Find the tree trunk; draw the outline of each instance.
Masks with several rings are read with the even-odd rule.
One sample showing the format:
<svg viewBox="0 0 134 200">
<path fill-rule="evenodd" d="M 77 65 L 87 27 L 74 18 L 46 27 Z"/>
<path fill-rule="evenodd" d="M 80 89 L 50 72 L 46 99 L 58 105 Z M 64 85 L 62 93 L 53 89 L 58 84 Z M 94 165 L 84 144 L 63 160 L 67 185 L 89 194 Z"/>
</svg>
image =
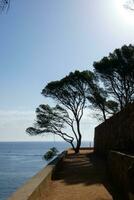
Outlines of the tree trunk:
<svg viewBox="0 0 134 200">
<path fill-rule="evenodd" d="M 70 143 L 74 151 L 75 151 L 75 148 L 73 143 L 74 142 Z"/>
<path fill-rule="evenodd" d="M 104 108 L 103 111 L 102 109 L 104 121 L 106 121 L 106 116 Z"/>
<path fill-rule="evenodd" d="M 81 136 L 80 136 L 78 141 L 77 142 L 76 149 L 75 147 L 75 152 L 76 154 L 79 153 L 80 148 L 81 144 Z"/>
<path fill-rule="evenodd" d="M 78 119 L 76 119 L 77 127 L 78 137 L 77 144 L 75 149 L 75 153 L 79 153 L 80 148 L 81 144 L 81 139 L 82 137 L 80 131 L 80 124 Z"/>
</svg>

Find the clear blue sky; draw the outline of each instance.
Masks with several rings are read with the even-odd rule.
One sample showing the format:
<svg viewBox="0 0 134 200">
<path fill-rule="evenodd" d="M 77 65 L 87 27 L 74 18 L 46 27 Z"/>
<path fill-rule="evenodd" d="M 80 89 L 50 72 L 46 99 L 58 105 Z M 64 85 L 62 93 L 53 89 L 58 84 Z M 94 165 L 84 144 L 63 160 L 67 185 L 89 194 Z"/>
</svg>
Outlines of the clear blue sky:
<svg viewBox="0 0 134 200">
<path fill-rule="evenodd" d="M 0 99 L 0 141 L 11 140 L 43 140 L 40 137 L 32 138 L 25 134 L 25 128 L 30 125 L 35 117 L 34 113 L 35 109 L 40 103 L 47 102 L 40 94 L 43 88 L 49 81 L 56 80 L 77 69 L 82 70 L 88 69 L 92 70 L 92 63 L 106 56 L 116 48 L 120 48 L 122 45 L 133 43 L 134 37 L 134 14 L 123 8 L 124 0 L 96 0 L 92 1 L 88 0 L 32 0 L 24 1 L 11 0 L 11 5 L 7 14 L 0 15 Z M 87 126 L 87 132 L 84 137 L 85 140 L 93 137 L 93 129 L 92 125 Z M 93 119 L 90 119 L 89 125 L 95 123 Z M 48 137 L 45 139 L 52 139 Z"/>
</svg>

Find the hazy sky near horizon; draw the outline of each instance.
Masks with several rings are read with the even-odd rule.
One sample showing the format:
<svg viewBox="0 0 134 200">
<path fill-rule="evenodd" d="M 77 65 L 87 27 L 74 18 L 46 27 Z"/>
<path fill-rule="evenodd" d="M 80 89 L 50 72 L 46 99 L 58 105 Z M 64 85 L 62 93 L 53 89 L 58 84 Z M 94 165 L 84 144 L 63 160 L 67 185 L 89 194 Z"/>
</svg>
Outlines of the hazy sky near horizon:
<svg viewBox="0 0 134 200">
<path fill-rule="evenodd" d="M 25 129 L 33 123 L 35 116 L 35 108 L 41 103 L 50 103 L 42 97 L 41 92 L 43 88 L 49 81 L 53 81 L 61 78 L 68 74 L 70 71 L 79 70 L 92 69 L 93 62 L 99 60 L 104 56 L 106 56 L 116 48 L 120 48 L 123 44 L 133 44 L 134 36 L 134 13 L 125 9 L 123 5 L 125 1 L 121 0 L 42 0 L 38 1 L 34 0 L 23 1 L 11 0 L 11 5 L 9 11 L 0 15 L 0 100 L 0 141 L 8 141 L 19 140 L 23 141 L 28 140 L 42 140 L 42 137 L 30 137 L 25 133 Z M 88 140 L 93 138 L 93 127 L 97 122 L 90 116 L 85 115 L 82 127 L 85 133 L 84 136 L 84 140 Z M 51 140 L 52 137 L 47 136 L 46 140 Z"/>
</svg>

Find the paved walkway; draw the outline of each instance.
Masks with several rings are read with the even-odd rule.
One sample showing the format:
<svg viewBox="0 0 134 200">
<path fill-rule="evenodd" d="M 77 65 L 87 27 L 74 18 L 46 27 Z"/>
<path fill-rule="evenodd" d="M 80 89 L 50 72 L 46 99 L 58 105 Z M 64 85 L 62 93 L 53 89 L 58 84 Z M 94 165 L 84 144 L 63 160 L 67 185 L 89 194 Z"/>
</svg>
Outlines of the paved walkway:
<svg viewBox="0 0 134 200">
<path fill-rule="evenodd" d="M 44 199 L 45 200 L 113 200 L 111 193 L 111 188 L 109 183 L 107 179 L 106 172 L 105 162 L 98 158 L 94 156 L 92 151 L 90 150 L 81 150 L 79 154 L 75 155 L 70 151 L 67 156 L 64 160 L 62 168 L 55 175 L 55 180 L 51 182 L 51 189 L 50 191 Z"/>
</svg>

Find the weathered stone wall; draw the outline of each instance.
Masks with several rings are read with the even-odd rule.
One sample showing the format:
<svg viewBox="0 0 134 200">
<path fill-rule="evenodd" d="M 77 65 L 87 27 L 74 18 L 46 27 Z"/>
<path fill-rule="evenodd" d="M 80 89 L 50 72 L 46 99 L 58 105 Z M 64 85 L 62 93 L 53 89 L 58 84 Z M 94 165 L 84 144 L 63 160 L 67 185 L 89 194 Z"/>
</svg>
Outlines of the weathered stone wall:
<svg viewBox="0 0 134 200">
<path fill-rule="evenodd" d="M 118 150 L 124 152 L 134 152 L 134 102 L 133 104 L 129 104 L 127 108 L 126 108 L 122 111 L 118 113 L 95 128 L 94 148 L 96 153 L 104 155 L 109 153 L 108 152 L 111 150 Z"/>
<path fill-rule="evenodd" d="M 113 151 L 112 150 L 109 154 L 108 159 L 108 165 L 110 172 L 112 180 L 117 189 L 122 195 L 122 200 L 134 200 L 134 156 L 127 155 L 119 152 Z"/>
<path fill-rule="evenodd" d="M 50 184 L 55 172 L 55 170 L 59 169 L 59 168 L 62 163 L 62 161 L 66 155 L 67 152 L 65 151 L 62 153 L 50 163 L 47 166 L 34 176 L 21 187 L 8 198 L 8 200 L 40 200 L 45 199 L 45 197 L 47 194 L 49 190 L 51 190 Z"/>
</svg>

